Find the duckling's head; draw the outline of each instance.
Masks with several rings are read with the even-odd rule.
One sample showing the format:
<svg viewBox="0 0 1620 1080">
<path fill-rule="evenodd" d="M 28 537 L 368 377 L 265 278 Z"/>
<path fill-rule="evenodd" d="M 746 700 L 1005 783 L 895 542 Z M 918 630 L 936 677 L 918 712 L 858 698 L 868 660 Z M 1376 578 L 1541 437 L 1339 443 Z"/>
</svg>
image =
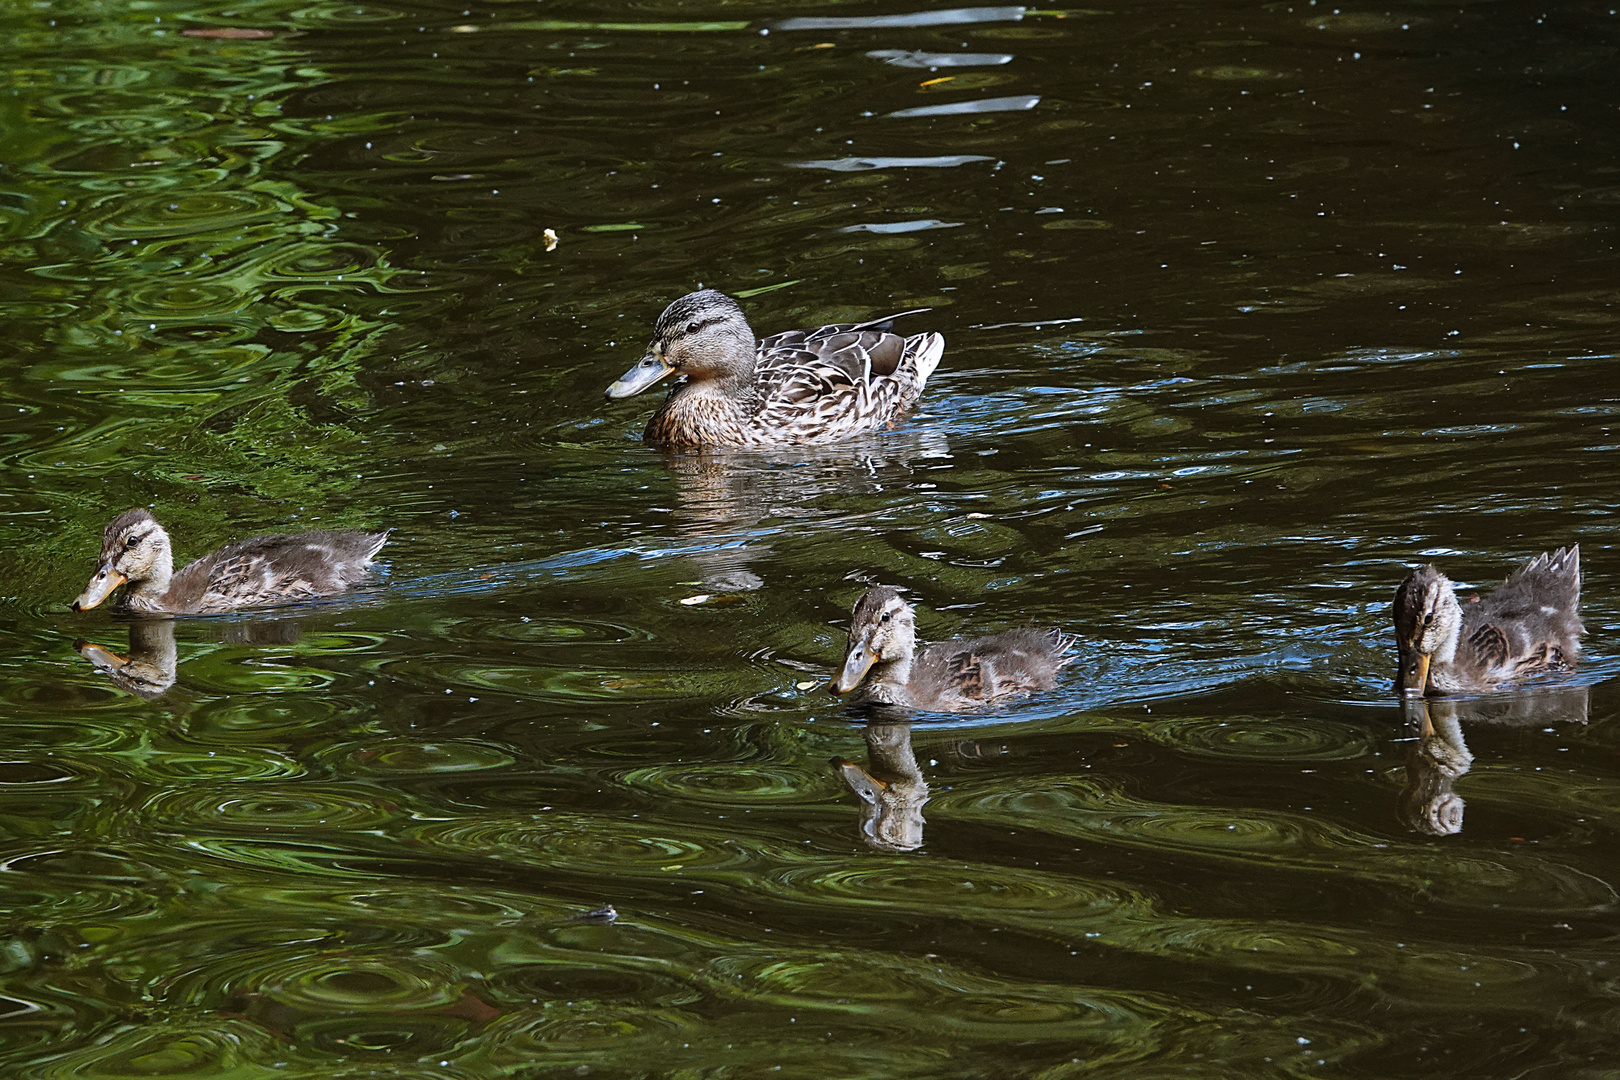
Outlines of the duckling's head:
<svg viewBox="0 0 1620 1080">
<path fill-rule="evenodd" d="M 914 611 L 900 595 L 899 590 L 890 586 L 878 586 L 867 591 L 857 602 L 854 608 L 846 653 L 842 669 L 831 685 L 833 692 L 842 694 L 854 691 L 874 664 L 908 660 L 913 656 L 916 644 Z"/>
<path fill-rule="evenodd" d="M 1397 689 L 1405 693 L 1424 693 L 1427 689 L 1430 664 L 1435 658 L 1446 664 L 1454 658 L 1461 626 L 1462 612 L 1452 582 L 1433 565 L 1424 565 L 1415 569 L 1397 590 L 1393 610 L 1399 657 Z"/>
<path fill-rule="evenodd" d="M 668 306 L 656 322 L 652 338 L 642 359 L 607 389 L 607 397 L 617 399 L 636 395 L 670 374 L 680 374 L 694 381 L 709 380 L 748 379 L 752 375 L 757 342 L 742 310 L 734 298 L 710 288 L 685 295 Z"/>
<path fill-rule="evenodd" d="M 116 589 L 127 582 L 137 588 L 147 584 L 166 592 L 172 572 L 172 553 L 169 535 L 148 511 L 138 508 L 120 515 L 106 526 L 98 569 L 88 585 L 72 605 L 74 610 L 87 610 L 98 605 Z"/>
</svg>

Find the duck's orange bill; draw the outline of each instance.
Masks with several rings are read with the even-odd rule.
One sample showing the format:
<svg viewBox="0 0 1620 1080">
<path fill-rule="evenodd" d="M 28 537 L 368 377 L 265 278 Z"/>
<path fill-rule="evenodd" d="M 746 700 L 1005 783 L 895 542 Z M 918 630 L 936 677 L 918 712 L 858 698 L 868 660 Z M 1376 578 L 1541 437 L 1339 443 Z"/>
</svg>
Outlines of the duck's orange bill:
<svg viewBox="0 0 1620 1080">
<path fill-rule="evenodd" d="M 114 569 L 110 561 L 103 564 L 84 590 L 74 602 L 72 606 L 75 611 L 88 610 L 98 605 L 127 580 L 126 576 Z"/>
</svg>

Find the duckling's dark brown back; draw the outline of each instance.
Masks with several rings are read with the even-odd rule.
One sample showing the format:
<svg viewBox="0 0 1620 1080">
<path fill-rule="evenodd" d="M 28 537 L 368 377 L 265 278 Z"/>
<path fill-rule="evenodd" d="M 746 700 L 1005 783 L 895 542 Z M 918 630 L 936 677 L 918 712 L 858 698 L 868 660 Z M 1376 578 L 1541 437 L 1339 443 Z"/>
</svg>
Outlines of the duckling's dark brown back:
<svg viewBox="0 0 1620 1080">
<path fill-rule="evenodd" d="M 1487 596 L 1464 603 L 1458 662 L 1502 678 L 1506 673 L 1499 670 L 1511 664 L 1524 668 L 1526 674 L 1542 668 L 1556 670 L 1573 666 L 1580 652 L 1579 640 L 1584 630 L 1578 611 L 1580 587 L 1579 545 L 1544 554 L 1529 561 Z"/>
<path fill-rule="evenodd" d="M 274 603 L 336 594 L 362 578 L 372 558 L 385 543 L 389 533 L 367 533 L 355 531 L 315 531 L 303 533 L 255 537 L 230 544 L 191 563 L 176 574 L 168 596 L 194 610 L 205 612 Z"/>
<path fill-rule="evenodd" d="M 925 646 L 918 654 L 909 686 L 920 708 L 971 708 L 1001 697 L 1046 690 L 1055 685 L 1057 672 L 1071 659 L 1067 653 L 1073 641 L 1056 629 L 1021 628 L 978 639 L 947 641 Z"/>
</svg>

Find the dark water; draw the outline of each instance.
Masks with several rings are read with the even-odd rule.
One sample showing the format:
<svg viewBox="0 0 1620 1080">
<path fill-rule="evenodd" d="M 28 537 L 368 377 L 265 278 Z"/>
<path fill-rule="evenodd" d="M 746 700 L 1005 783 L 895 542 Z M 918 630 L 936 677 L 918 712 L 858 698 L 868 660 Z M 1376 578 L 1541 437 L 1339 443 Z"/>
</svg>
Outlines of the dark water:
<svg viewBox="0 0 1620 1080">
<path fill-rule="evenodd" d="M 1616 539 L 1620 15 L 1606 3 L 1137 3 L 1111 9 L 974 9 L 945 22 L 870 3 L 112 4 L 44 1 L 0 15 L 0 306 L 7 338 L 0 403 L 0 910 L 0 1071 L 19 1077 L 1272 1077 L 1612 1077 L 1620 1028 Z M 905 428 L 829 451 L 670 462 L 638 441 L 653 401 L 602 402 L 664 304 L 700 283 L 739 293 L 761 332 L 924 305 L 947 357 Z M 1582 544 L 1589 658 L 1572 684 L 1502 700 L 1435 706 L 1429 741 L 1392 700 L 1387 602 L 1407 563 L 1432 558 L 1475 588 L 1545 548 Z M 248 618 L 133 625 L 107 610 L 70 614 L 107 518 L 151 504 L 189 557 L 239 535 L 307 526 L 395 527 L 386 579 L 348 599 Z M 981 716 L 862 726 L 814 686 L 839 658 L 850 605 L 868 580 L 908 586 L 926 639 L 1059 623 L 1082 641 L 1058 691 Z M 73 648 L 80 638 L 145 665 L 116 683 Z M 877 806 L 856 795 L 865 774 L 890 782 Z M 618 922 L 569 921 L 610 902 Z"/>
</svg>

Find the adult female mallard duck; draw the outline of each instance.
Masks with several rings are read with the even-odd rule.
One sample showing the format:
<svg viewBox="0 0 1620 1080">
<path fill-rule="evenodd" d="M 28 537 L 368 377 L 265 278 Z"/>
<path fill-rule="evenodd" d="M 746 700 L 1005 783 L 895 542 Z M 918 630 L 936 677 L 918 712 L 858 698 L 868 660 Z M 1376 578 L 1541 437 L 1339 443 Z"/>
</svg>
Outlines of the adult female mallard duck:
<svg viewBox="0 0 1620 1080">
<path fill-rule="evenodd" d="M 631 398 L 671 373 L 683 376 L 647 425 L 646 441 L 676 447 L 765 448 L 789 444 L 822 443 L 890 426 L 917 399 L 942 356 L 945 339 L 936 332 L 905 337 L 886 331 L 887 323 L 913 310 L 870 321 L 783 332 L 758 341 L 736 299 L 709 288 L 683 296 L 668 306 L 657 321 L 645 356 L 606 390 L 609 399 Z"/>
<path fill-rule="evenodd" d="M 836 694 L 852 693 L 855 702 L 884 704 L 937 711 L 962 711 L 980 708 L 996 699 L 1052 688 L 1058 669 L 1068 662 L 1073 639 L 1054 629 L 1016 629 L 977 639 L 956 639 L 917 648 L 914 611 L 893 586 L 878 586 L 867 591 L 855 604 L 843 667 L 829 687 Z"/>
<path fill-rule="evenodd" d="M 73 602 L 73 610 L 89 610 L 127 582 L 126 604 L 132 610 L 145 613 L 216 614 L 247 607 L 290 602 L 340 593 L 362 576 L 371 559 L 387 540 L 388 532 L 322 531 L 256 537 L 233 543 L 197 559 L 175 573 L 169 535 L 147 510 L 136 508 L 114 518 L 105 529 L 99 568 L 82 594 Z"/>
<path fill-rule="evenodd" d="M 1479 693 L 1498 689 L 1532 675 L 1571 669 L 1577 660 L 1583 628 L 1577 612 L 1580 587 L 1579 548 L 1573 546 L 1535 557 L 1514 573 L 1489 595 L 1460 604 L 1451 581 L 1433 565 L 1418 566 L 1398 588 L 1393 607 L 1399 659 L 1396 689 L 1407 694 Z"/>
</svg>

